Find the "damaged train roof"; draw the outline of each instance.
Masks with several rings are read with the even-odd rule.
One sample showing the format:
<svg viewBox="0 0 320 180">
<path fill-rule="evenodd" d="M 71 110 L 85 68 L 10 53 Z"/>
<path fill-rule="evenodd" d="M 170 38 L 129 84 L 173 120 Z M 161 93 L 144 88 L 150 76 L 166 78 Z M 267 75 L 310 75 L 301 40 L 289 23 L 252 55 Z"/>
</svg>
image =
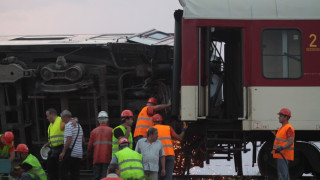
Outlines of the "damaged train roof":
<svg viewBox="0 0 320 180">
<path fill-rule="evenodd" d="M 90 45 L 105 45 L 109 43 L 137 43 L 149 45 L 163 45 L 174 46 L 174 35 L 171 33 L 167 33 L 153 29 L 142 33 L 134 34 L 127 33 L 129 34 L 122 33 L 124 34 L 92 34 L 70 35 L 37 35 L 15 36 L 0 36 L 0 46 L 15 46 L 36 45 L 73 45 L 77 44 Z"/>
</svg>

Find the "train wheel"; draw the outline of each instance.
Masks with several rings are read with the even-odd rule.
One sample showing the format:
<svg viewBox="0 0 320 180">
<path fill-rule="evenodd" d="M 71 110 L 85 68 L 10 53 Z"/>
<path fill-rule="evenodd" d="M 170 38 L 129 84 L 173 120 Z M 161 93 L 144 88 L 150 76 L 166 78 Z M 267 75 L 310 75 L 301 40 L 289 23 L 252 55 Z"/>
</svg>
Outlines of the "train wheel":
<svg viewBox="0 0 320 180">
<path fill-rule="evenodd" d="M 262 147 L 259 152 L 258 159 L 258 165 L 260 172 L 262 176 L 267 176 L 272 179 L 276 179 L 277 177 L 277 166 L 276 161 L 273 157 L 271 152 L 272 152 L 273 143 L 271 142 L 266 142 Z M 305 159 L 299 148 L 295 148 L 295 153 L 294 162 L 290 161 L 289 166 L 290 177 L 291 179 L 295 179 L 299 177 L 301 177 L 304 172 L 306 164 Z M 299 147 L 299 143 L 296 143 L 295 147 Z"/>
<path fill-rule="evenodd" d="M 267 143 L 264 143 L 259 152 L 258 157 L 258 165 L 260 172 L 262 176 L 268 176 L 269 179 L 277 179 L 277 172 L 276 161 L 273 157 L 271 153 L 272 151 L 273 143 L 269 142 L 265 142 Z"/>
<path fill-rule="evenodd" d="M 306 164 L 305 158 L 301 151 L 295 147 L 294 160 L 295 161 L 290 161 L 289 165 L 290 177 L 292 179 L 297 179 L 302 176 L 305 170 Z M 297 144 L 296 142 L 295 144 Z"/>
</svg>

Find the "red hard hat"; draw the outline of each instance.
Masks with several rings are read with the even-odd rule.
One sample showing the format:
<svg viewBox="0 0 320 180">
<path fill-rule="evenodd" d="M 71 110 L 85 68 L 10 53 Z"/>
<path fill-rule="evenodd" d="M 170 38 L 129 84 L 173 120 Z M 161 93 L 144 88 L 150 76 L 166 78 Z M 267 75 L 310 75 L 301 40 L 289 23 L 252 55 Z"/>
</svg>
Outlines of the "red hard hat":
<svg viewBox="0 0 320 180">
<path fill-rule="evenodd" d="M 126 139 L 128 138 L 121 138 L 119 141 L 119 145 L 120 145 L 124 143 L 128 143 L 130 142 Z"/>
<path fill-rule="evenodd" d="M 3 136 L 5 144 L 9 146 L 10 145 L 11 145 L 14 139 L 14 134 L 12 132 L 8 131 L 6 132 L 5 132 Z"/>
<path fill-rule="evenodd" d="M 290 110 L 286 108 L 282 108 L 278 114 L 281 114 L 291 117 L 291 111 Z"/>
<path fill-rule="evenodd" d="M 133 113 L 131 110 L 124 110 L 123 112 L 122 110 L 121 117 L 121 118 L 126 117 L 130 117 L 134 118 Z"/>
<path fill-rule="evenodd" d="M 157 103 L 157 99 L 153 97 L 150 97 L 147 102 L 147 103 L 151 103 L 155 105 L 159 104 Z"/>
<path fill-rule="evenodd" d="M 16 149 L 15 151 L 19 152 L 23 152 L 28 153 L 29 151 L 28 146 L 25 144 L 19 144 Z"/>
<path fill-rule="evenodd" d="M 152 120 L 153 118 L 153 122 L 159 122 L 163 121 L 163 119 L 161 115 L 160 114 L 157 114 L 153 115 L 153 116 Z"/>
</svg>

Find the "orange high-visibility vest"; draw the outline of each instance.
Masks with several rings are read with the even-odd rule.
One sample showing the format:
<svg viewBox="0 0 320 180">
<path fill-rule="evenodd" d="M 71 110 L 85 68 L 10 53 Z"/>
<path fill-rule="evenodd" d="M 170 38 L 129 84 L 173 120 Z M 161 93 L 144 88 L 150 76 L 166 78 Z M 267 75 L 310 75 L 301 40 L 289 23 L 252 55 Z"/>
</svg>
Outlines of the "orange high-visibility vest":
<svg viewBox="0 0 320 180">
<path fill-rule="evenodd" d="M 141 135 L 146 137 L 146 132 L 147 134 L 148 129 L 154 125 L 152 118 L 152 116 L 149 116 L 147 112 L 148 106 L 145 106 L 141 111 L 138 116 L 138 117 L 135 129 L 134 136 L 135 137 L 139 136 Z"/>
<path fill-rule="evenodd" d="M 273 149 L 274 150 L 280 147 L 281 146 L 283 147 L 288 142 L 287 131 L 290 127 L 291 128 L 294 134 L 294 132 L 295 131 L 292 126 L 289 123 L 279 129 L 276 135 L 275 141 L 274 142 Z M 285 149 L 284 148 L 281 152 L 286 159 L 289 160 L 294 161 L 294 142 L 289 148 Z M 283 159 L 280 153 L 275 153 L 275 151 L 273 151 L 273 157 L 274 158 Z M 293 137 L 294 139 L 295 135 Z"/>
<path fill-rule="evenodd" d="M 158 138 L 161 142 L 162 143 L 165 154 L 165 156 L 175 156 L 173 145 L 171 138 L 170 128 L 171 128 L 170 126 L 166 125 L 158 125 L 158 124 L 154 126 L 158 131 Z"/>
</svg>

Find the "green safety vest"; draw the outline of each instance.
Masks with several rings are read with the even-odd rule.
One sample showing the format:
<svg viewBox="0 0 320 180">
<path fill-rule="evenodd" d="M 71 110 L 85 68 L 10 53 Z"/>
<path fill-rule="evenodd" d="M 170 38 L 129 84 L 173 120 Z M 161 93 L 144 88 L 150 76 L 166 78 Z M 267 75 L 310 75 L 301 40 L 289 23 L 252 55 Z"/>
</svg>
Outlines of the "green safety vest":
<svg viewBox="0 0 320 180">
<path fill-rule="evenodd" d="M 58 116 L 52 124 L 51 122 L 48 128 L 48 137 L 50 145 L 50 147 L 54 147 L 65 144 L 64 143 L 64 130 L 63 132 L 60 128 L 61 120 L 62 122 L 61 117 Z"/>
<path fill-rule="evenodd" d="M 9 156 L 9 152 L 10 148 L 14 145 L 14 142 L 12 142 L 12 144 L 8 146 L 6 145 L 5 144 L 2 150 L 0 147 L 0 158 L 8 158 Z M 1 138 L 3 135 L 4 134 L 0 134 L 0 140 Z"/>
<path fill-rule="evenodd" d="M 47 180 L 47 178 L 46 174 L 41 165 L 39 161 L 36 157 L 31 154 L 29 154 L 26 159 L 21 163 L 27 163 L 31 165 L 32 167 L 33 168 L 25 173 L 27 173 L 34 179 Z"/>
<path fill-rule="evenodd" d="M 127 129 L 122 125 L 121 125 L 117 126 L 117 127 L 113 129 L 112 134 L 113 132 L 112 143 L 112 157 L 113 157 L 115 153 L 119 151 L 119 139 L 118 139 L 114 136 L 114 132 L 117 128 L 121 128 L 122 131 L 124 135 L 127 133 Z M 133 141 L 132 134 L 131 131 L 128 139 L 128 140 L 130 144 L 130 147 L 132 150 L 133 146 Z"/>
<path fill-rule="evenodd" d="M 133 150 L 129 148 L 124 148 L 116 153 L 116 158 L 117 156 L 119 166 L 121 171 L 120 176 L 123 179 L 142 179 L 144 176 L 144 171 L 142 161 L 142 155 Z"/>
</svg>

